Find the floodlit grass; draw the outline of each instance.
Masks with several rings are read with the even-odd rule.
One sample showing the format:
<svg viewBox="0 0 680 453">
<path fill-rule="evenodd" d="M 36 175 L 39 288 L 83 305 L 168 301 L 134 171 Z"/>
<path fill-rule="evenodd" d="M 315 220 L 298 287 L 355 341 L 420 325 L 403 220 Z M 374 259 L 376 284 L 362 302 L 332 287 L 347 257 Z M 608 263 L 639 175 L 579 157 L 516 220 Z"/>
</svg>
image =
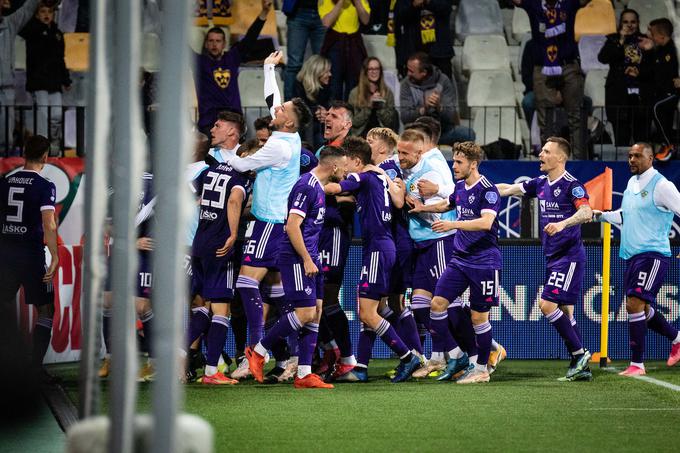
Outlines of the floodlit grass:
<svg viewBox="0 0 680 453">
<path fill-rule="evenodd" d="M 371 362 L 369 383 L 337 384 L 335 390 L 296 390 L 289 384 L 261 385 L 251 381 L 234 386 L 211 387 L 194 384 L 185 386 L 185 411 L 205 418 L 214 426 L 217 452 L 250 451 L 362 451 L 366 452 L 425 451 L 655 451 L 680 452 L 680 392 L 594 368 L 595 381 L 564 383 L 555 380 L 566 372 L 566 361 L 525 361 L 515 360 L 503 362 L 490 383 L 465 386 L 428 380 L 393 385 L 382 375 L 397 363 L 393 360 L 376 360 Z M 648 362 L 648 376 L 680 386 L 680 367 L 668 370 L 663 362 Z M 72 398 L 77 398 L 77 373 L 73 365 L 52 367 L 54 373 L 64 378 L 64 387 Z M 139 388 L 138 401 L 140 410 L 150 410 L 151 384 L 142 384 Z M 623 362 L 613 364 L 621 369 Z"/>
</svg>

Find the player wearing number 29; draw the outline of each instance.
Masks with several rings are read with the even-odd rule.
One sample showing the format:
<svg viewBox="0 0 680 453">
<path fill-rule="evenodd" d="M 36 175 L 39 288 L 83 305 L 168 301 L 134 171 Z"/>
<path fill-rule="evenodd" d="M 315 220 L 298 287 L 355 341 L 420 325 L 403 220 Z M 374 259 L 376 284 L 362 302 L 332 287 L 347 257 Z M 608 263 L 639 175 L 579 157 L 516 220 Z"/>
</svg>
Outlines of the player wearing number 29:
<svg viewBox="0 0 680 453">
<path fill-rule="evenodd" d="M 25 166 L 22 170 L 0 179 L 0 248 L 2 255 L 0 262 L 0 305 L 7 306 L 12 303 L 20 286 L 24 287 L 26 303 L 36 306 L 39 315 L 33 334 L 33 360 L 36 365 L 40 365 L 50 342 L 54 309 L 54 290 L 52 280 L 58 265 L 57 228 L 55 217 L 55 204 L 56 192 L 54 184 L 39 174 L 46 162 L 50 143 L 44 136 L 33 136 L 27 140 L 25 148 Z M 44 239 L 51 256 L 49 268 L 45 263 Z"/>
<path fill-rule="evenodd" d="M 565 379 L 570 381 L 575 380 L 589 380 L 593 377 L 588 367 L 588 361 L 591 355 L 583 346 L 581 336 L 573 316 L 574 305 L 580 294 L 586 259 L 579 225 L 590 221 L 592 213 L 584 186 L 566 171 L 566 163 L 571 153 L 569 142 L 559 137 L 548 138 L 539 155 L 541 172 L 545 175 L 521 183 L 497 185 L 501 196 L 515 195 L 539 198 L 541 238 L 547 263 L 546 280 L 541 297 L 540 306 L 543 313 L 564 340 L 572 359 Z"/>
<path fill-rule="evenodd" d="M 668 267 L 671 254 L 669 236 L 674 214 L 680 216 L 680 194 L 674 184 L 661 175 L 653 166 L 654 154 L 651 146 L 646 143 L 637 143 L 630 148 L 628 159 L 632 175 L 624 192 L 621 208 L 615 211 L 605 212 L 595 211 L 595 219 L 622 226 L 621 235 L 620 256 L 627 263 L 624 280 L 629 326 L 629 338 L 632 355 L 630 366 L 619 374 L 627 376 L 645 375 L 643 360 L 647 327 L 672 341 L 672 348 L 667 363 L 670 367 L 680 361 L 680 334 L 664 317 L 651 306 L 663 282 Z"/>
<path fill-rule="evenodd" d="M 247 177 L 233 169 L 228 162 L 207 168 L 195 179 L 195 185 L 200 197 L 200 208 L 199 221 L 192 247 L 192 264 L 194 277 L 197 281 L 201 297 L 210 304 L 213 315 L 207 339 L 207 352 L 205 373 L 202 382 L 206 384 L 234 384 L 239 382 L 225 376 L 217 370 L 218 361 L 225 344 L 229 322 L 229 305 L 234 297 L 234 251 L 243 204 L 251 189 L 251 183 Z"/>
</svg>

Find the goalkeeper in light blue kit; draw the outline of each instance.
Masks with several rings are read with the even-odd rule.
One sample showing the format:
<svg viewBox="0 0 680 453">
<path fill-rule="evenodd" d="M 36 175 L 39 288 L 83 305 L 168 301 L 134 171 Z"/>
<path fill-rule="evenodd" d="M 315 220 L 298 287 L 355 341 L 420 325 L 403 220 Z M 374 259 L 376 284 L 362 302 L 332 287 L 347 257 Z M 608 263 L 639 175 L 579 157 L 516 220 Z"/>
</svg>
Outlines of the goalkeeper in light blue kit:
<svg viewBox="0 0 680 453">
<path fill-rule="evenodd" d="M 669 236 L 674 214 L 680 216 L 680 194 L 674 184 L 661 175 L 653 166 L 654 155 L 651 145 L 644 143 L 637 143 L 629 150 L 628 161 L 632 175 L 623 196 L 622 206 L 619 210 L 606 212 L 594 211 L 594 220 L 607 222 L 621 227 L 620 257 L 626 261 L 624 284 L 629 325 L 629 338 L 632 354 L 630 366 L 619 374 L 625 376 L 638 376 L 646 374 L 643 360 L 647 327 L 672 341 L 672 349 L 666 364 L 670 367 L 680 361 L 680 334 L 652 305 L 662 284 L 670 262 L 671 253 Z"/>
</svg>

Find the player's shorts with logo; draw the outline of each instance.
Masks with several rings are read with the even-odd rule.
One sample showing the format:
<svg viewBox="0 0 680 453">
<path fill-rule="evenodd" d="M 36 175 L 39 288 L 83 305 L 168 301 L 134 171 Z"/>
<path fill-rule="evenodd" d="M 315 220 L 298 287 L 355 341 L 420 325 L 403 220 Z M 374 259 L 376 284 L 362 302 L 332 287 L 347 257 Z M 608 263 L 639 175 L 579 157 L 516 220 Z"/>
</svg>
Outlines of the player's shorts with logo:
<svg viewBox="0 0 680 453">
<path fill-rule="evenodd" d="M 447 263 L 450 259 L 453 253 L 454 234 L 432 241 L 428 241 L 428 245 L 414 248 L 414 268 L 412 281 L 413 283 L 413 289 L 421 289 L 433 293 L 437 285 L 437 283 L 447 266 Z"/>
<path fill-rule="evenodd" d="M 319 238 L 319 255 L 324 275 L 325 282 L 331 284 L 342 284 L 344 274 L 344 270 L 351 242 L 350 236 L 346 229 L 335 225 L 334 227 L 322 228 Z"/>
<path fill-rule="evenodd" d="M 229 302 L 234 298 L 236 278 L 234 252 L 232 251 L 229 255 L 222 257 L 211 256 L 193 257 L 192 262 L 194 281 L 194 285 L 198 290 L 198 294 L 204 299 L 208 301 L 219 302 Z"/>
<path fill-rule="evenodd" d="M 25 247 L 20 247 L 3 241 L 0 245 L 2 256 L 0 263 L 0 302 L 13 301 L 20 287 L 24 288 L 25 303 L 38 306 L 54 303 L 54 287 L 52 281 L 46 283 L 42 281 L 47 269 L 45 258 L 45 250 L 41 248 L 34 251 L 27 251 Z"/>
<path fill-rule="evenodd" d="M 488 312 L 493 306 L 498 306 L 499 302 L 498 292 L 499 288 L 499 270 L 487 268 L 475 268 L 464 265 L 452 259 L 447 266 L 436 286 L 434 295 L 445 298 L 450 302 L 454 301 L 463 294 L 469 286 L 470 292 L 469 300 L 471 309 L 478 312 Z"/>
<path fill-rule="evenodd" d="M 283 223 L 270 223 L 255 219 L 249 224 L 246 232 L 243 250 L 243 254 L 242 265 L 272 269 L 277 270 L 277 260 L 280 244 L 285 234 Z"/>
<path fill-rule="evenodd" d="M 396 259 L 396 252 L 393 243 L 391 247 L 386 243 L 371 247 L 367 247 L 363 249 L 362 265 L 362 269 L 359 281 L 359 297 L 374 300 L 378 300 L 390 294 L 390 279 Z"/>
<path fill-rule="evenodd" d="M 312 277 L 305 275 L 305 271 L 303 263 L 299 262 L 287 262 L 278 262 L 278 267 L 281 274 L 281 278 L 286 300 L 293 304 L 295 308 L 312 307 L 316 306 L 316 299 L 323 299 L 323 287 L 324 283 L 323 272 L 321 271 Z M 321 268 L 320 260 L 316 258 L 315 263 L 320 270 Z"/>
<path fill-rule="evenodd" d="M 671 259 L 658 253 L 649 252 L 636 255 L 625 261 L 626 267 L 624 278 L 624 288 L 626 296 L 633 296 L 643 300 L 647 303 L 655 302 L 658 293 L 663 283 Z"/>
<path fill-rule="evenodd" d="M 561 305 L 573 305 L 579 300 L 585 268 L 585 262 L 579 261 L 572 261 L 562 258 L 563 259 L 547 260 L 545 282 L 541 297 L 544 300 L 552 302 Z"/>
</svg>

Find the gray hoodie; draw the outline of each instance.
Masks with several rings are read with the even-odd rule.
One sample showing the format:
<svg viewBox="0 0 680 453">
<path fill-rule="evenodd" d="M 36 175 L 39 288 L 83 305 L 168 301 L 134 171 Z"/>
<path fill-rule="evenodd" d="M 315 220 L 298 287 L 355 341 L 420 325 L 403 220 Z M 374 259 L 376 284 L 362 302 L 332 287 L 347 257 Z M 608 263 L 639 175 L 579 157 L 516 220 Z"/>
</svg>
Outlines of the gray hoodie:
<svg viewBox="0 0 680 453">
<path fill-rule="evenodd" d="M 15 39 L 18 33 L 33 16 L 40 0 L 27 0 L 20 8 L 10 15 L 0 17 L 0 87 L 14 87 L 14 82 L 15 42 Z"/>
<path fill-rule="evenodd" d="M 440 111 L 433 108 L 428 108 L 425 113 L 425 116 L 430 116 L 440 121 L 442 125 L 447 124 L 453 124 L 458 108 L 458 97 L 456 85 L 444 74 L 436 66 L 432 66 L 432 74 L 417 85 L 412 83 L 407 76 L 401 81 L 400 92 L 400 110 L 402 122 L 406 124 L 415 121 L 418 117 L 423 116 L 418 112 L 419 108 L 425 105 L 425 99 L 432 93 L 436 91 L 440 93 L 441 107 Z"/>
</svg>

